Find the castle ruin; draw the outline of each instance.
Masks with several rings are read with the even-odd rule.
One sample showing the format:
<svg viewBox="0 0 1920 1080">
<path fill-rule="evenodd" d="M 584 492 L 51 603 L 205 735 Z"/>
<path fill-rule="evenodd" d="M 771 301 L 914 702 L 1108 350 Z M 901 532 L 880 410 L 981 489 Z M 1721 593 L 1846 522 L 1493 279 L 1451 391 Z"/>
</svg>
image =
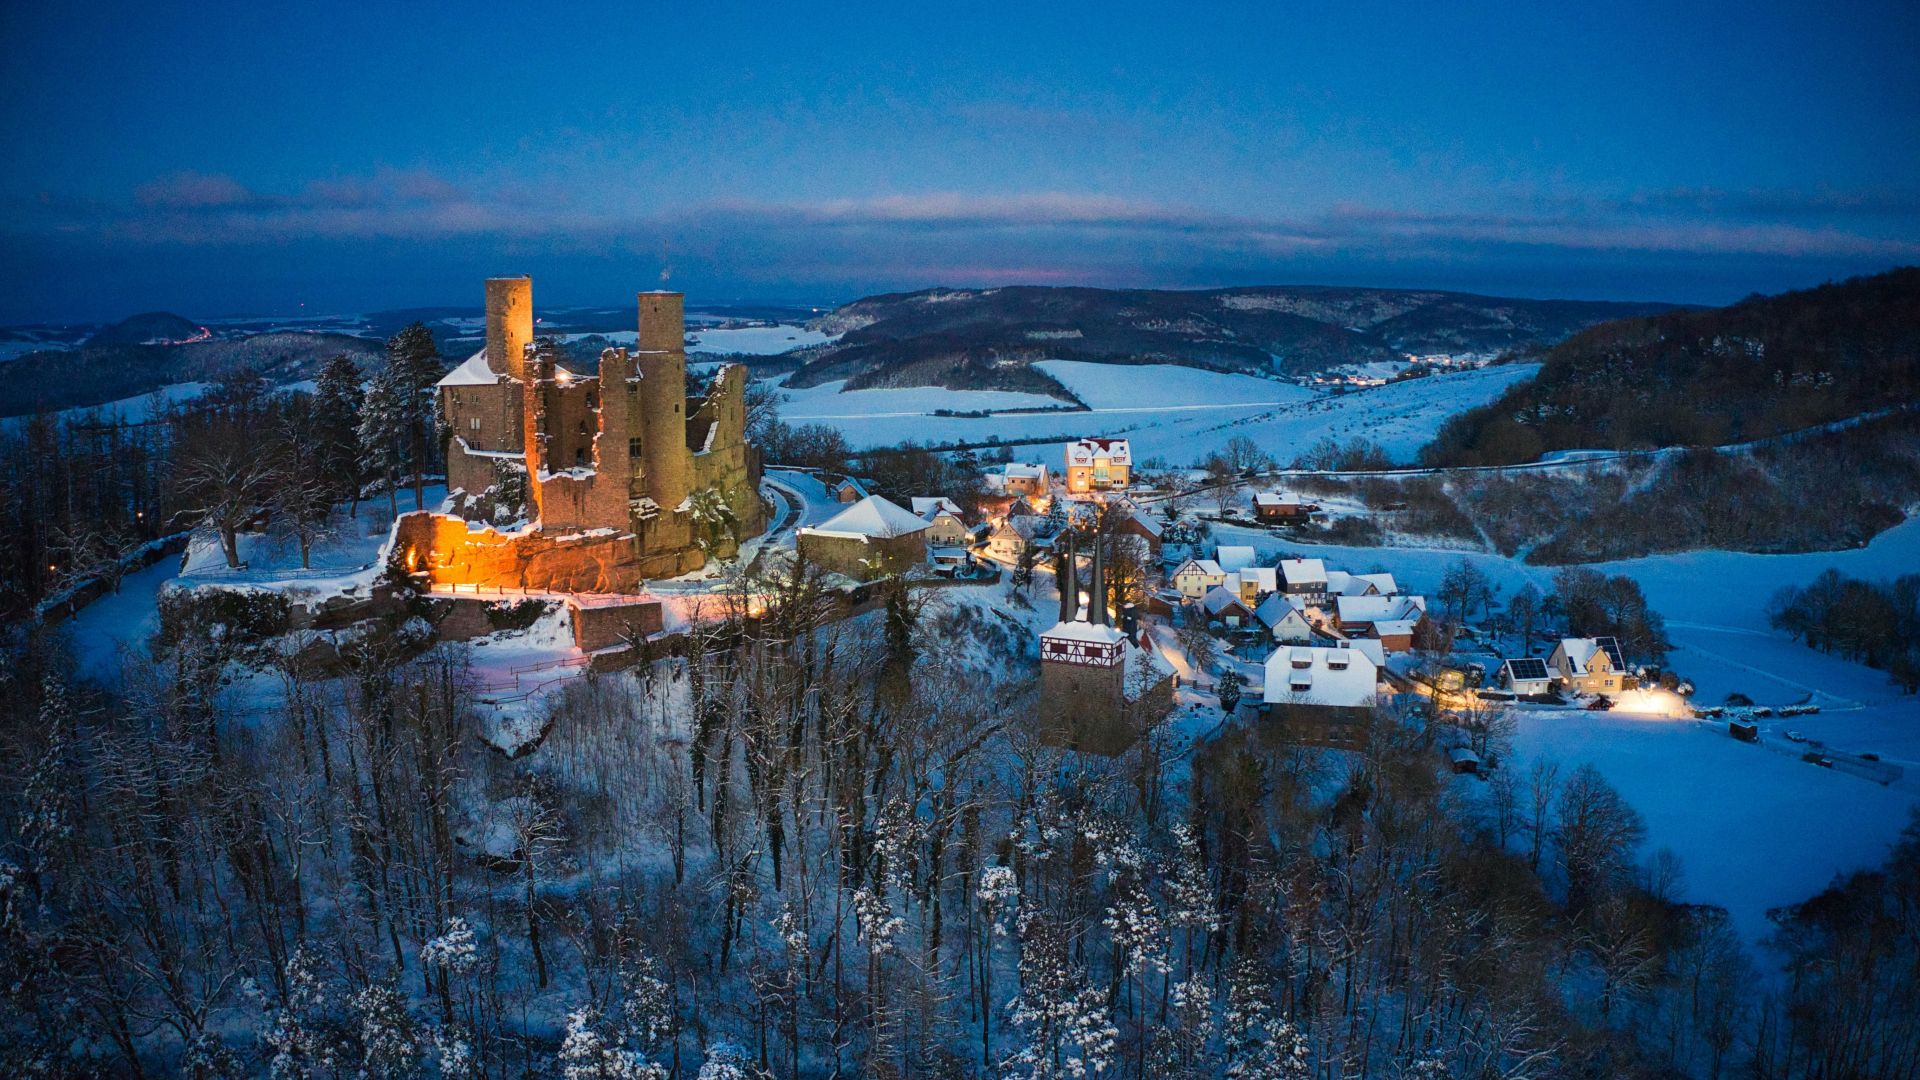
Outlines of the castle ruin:
<svg viewBox="0 0 1920 1080">
<path fill-rule="evenodd" d="M 640 292 L 636 346 L 603 350 L 596 375 L 577 374 L 565 365 L 556 341 L 535 338 L 531 279 L 511 276 L 486 281 L 485 346 L 439 382 L 440 408 L 448 429 L 447 468 L 451 514 L 412 514 L 400 521 L 393 554 L 409 572 L 423 572 L 435 583 L 574 592 L 636 593 L 645 579 L 677 576 L 701 568 L 709 557 L 728 557 L 765 527 L 758 452 L 745 438 L 746 367 L 732 363 L 720 368 L 702 396 L 688 397 L 682 293 Z"/>
</svg>

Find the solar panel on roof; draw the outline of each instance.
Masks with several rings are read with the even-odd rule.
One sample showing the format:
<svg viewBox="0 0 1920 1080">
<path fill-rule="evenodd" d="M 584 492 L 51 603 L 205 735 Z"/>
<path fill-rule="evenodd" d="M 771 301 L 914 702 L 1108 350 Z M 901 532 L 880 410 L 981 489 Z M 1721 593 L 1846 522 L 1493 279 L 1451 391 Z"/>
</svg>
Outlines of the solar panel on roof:
<svg viewBox="0 0 1920 1080">
<path fill-rule="evenodd" d="M 1548 670 L 1545 660 L 1540 658 L 1522 658 L 1507 661 L 1512 677 L 1521 680 L 1535 680 L 1548 678 Z"/>
<path fill-rule="evenodd" d="M 1611 636 L 1595 638 L 1596 645 L 1608 654 L 1615 670 L 1620 671 L 1627 669 L 1623 653 L 1616 638 Z"/>
</svg>

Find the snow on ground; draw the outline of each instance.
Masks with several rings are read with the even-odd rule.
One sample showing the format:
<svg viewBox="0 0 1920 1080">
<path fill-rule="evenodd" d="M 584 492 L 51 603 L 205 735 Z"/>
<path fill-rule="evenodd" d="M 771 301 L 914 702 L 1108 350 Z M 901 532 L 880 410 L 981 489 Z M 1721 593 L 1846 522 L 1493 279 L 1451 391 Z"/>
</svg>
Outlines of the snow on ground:
<svg viewBox="0 0 1920 1080">
<path fill-rule="evenodd" d="M 372 582 L 381 550 L 391 531 L 392 518 L 385 498 L 361 503 L 356 519 L 343 519 L 336 535 L 314 545 L 311 570 L 301 570 L 297 547 L 257 533 L 241 534 L 239 547 L 246 569 L 227 570 L 218 543 L 209 533 L 194 537 L 182 558 L 167 558 L 123 580 L 120 590 L 88 605 L 61 628 L 70 635 L 83 674 L 107 685 L 118 681 L 122 651 L 144 652 L 146 642 L 157 629 L 156 596 L 165 587 L 203 583 L 230 586 L 335 592 Z M 443 484 L 427 486 L 425 506 L 432 509 L 446 496 Z M 410 491 L 400 497 L 399 509 L 402 514 L 414 509 Z"/>
<path fill-rule="evenodd" d="M 957 391 L 938 387 L 844 390 L 845 380 L 837 380 L 806 388 L 782 388 L 781 418 L 791 423 L 828 422 L 838 426 L 869 421 L 906 420 L 910 423 L 899 426 L 908 431 L 937 410 L 966 411 L 1063 408 L 1068 403 L 1044 395 L 1018 392 L 973 390 Z M 1008 418 L 995 416 L 984 422 L 997 422 Z M 897 425 L 882 424 L 877 425 L 885 430 Z"/>
<path fill-rule="evenodd" d="M 804 347 L 823 344 L 836 340 L 838 336 L 807 329 L 801 326 L 783 324 L 770 327 L 747 327 L 728 329 L 705 329 L 694 331 L 687 351 L 695 352 L 759 355 L 776 355 Z"/>
<path fill-rule="evenodd" d="M 117 422 L 131 424 L 146 423 L 171 405 L 197 398 L 211 388 L 213 384 L 202 382 L 185 382 L 170 385 L 151 392 L 98 405 L 71 408 L 51 414 L 58 419 L 77 419 L 94 414 L 103 423 Z M 9 417 L 0 422 L 7 425 L 24 425 L 29 418 L 24 416 Z"/>
<path fill-rule="evenodd" d="M 1370 438 L 1381 442 L 1396 460 L 1409 462 L 1449 415 L 1488 402 L 1514 383 L 1532 376 L 1537 365 L 1508 365 L 1429 377 L 1338 395 L 1324 395 L 1294 384 L 1168 365 L 1108 365 L 1046 360 L 1039 365 L 1087 402 L 1092 410 L 997 415 L 981 418 L 932 416 L 934 409 L 966 411 L 1005 406 L 984 404 L 990 391 L 954 391 L 937 388 L 833 394 L 827 386 L 786 393 L 808 395 L 782 409 L 788 422 L 823 422 L 841 431 L 856 448 L 893 445 L 908 440 L 945 444 L 964 441 L 1066 439 L 1096 434 L 1130 438 L 1136 462 L 1159 456 L 1176 465 L 1195 463 L 1236 436 L 1247 435 L 1284 464 L 1323 436 Z M 1023 394 L 1039 407 L 1058 406 L 1056 399 Z M 894 394 L 902 397 L 855 397 L 868 394 Z"/>
<path fill-rule="evenodd" d="M 1849 576 L 1882 579 L 1920 567 L 1920 518 L 1878 535 L 1865 549 L 1783 555 L 1703 551 L 1596 564 L 1599 571 L 1633 577 L 1668 623 L 1671 668 L 1695 682 L 1697 703 L 1718 704 L 1736 690 L 1767 706 L 1813 701 L 1820 713 L 1760 721 L 1762 745 L 1737 743 L 1717 724 L 1525 709 L 1516 747 L 1522 769 L 1533 756 L 1557 758 L 1565 771 L 1591 760 L 1648 820 L 1647 851 L 1670 846 L 1684 861 L 1690 899 L 1728 906 L 1750 944 L 1766 935 L 1765 909 L 1805 899 L 1824 887 L 1833 875 L 1879 864 L 1920 798 L 1920 697 L 1901 694 L 1880 671 L 1817 652 L 1768 628 L 1764 609 L 1768 599 L 1782 585 L 1803 583 L 1831 566 Z M 1327 559 L 1328 565 L 1354 571 L 1385 568 L 1408 590 L 1433 595 L 1447 566 L 1464 556 L 1499 583 L 1506 597 L 1528 582 L 1549 591 L 1554 570 L 1483 552 L 1298 544 L 1255 529 L 1215 526 L 1216 542 L 1254 544 L 1265 560 L 1286 552 Z M 1892 787 L 1798 760 L 1800 748 L 1782 738 L 1789 729 L 1841 751 L 1875 753 L 1906 772 Z"/>
<path fill-rule="evenodd" d="M 1647 821 L 1646 853 L 1668 846 L 1683 859 L 1685 899 L 1725 906 L 1750 947 L 1771 931 L 1765 912 L 1770 908 L 1805 900 L 1825 887 L 1835 875 L 1881 863 L 1906 822 L 1913 796 L 1730 738 L 1721 726 L 1688 720 L 1646 720 L 1610 714 L 1523 710 L 1515 745 L 1519 768 L 1536 759 L 1559 761 L 1563 780 L 1580 764 L 1593 763 Z"/>
</svg>

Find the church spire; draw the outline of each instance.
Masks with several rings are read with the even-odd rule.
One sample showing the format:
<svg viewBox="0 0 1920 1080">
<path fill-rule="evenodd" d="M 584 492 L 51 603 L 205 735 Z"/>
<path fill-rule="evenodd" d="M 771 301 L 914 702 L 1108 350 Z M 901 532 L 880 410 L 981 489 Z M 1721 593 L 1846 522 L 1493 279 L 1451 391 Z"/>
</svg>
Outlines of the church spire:
<svg viewBox="0 0 1920 1080">
<path fill-rule="evenodd" d="M 1071 531 L 1065 531 L 1063 535 L 1066 542 L 1065 553 L 1056 552 L 1057 582 L 1060 594 L 1060 622 L 1073 622 L 1077 616 L 1077 569 Z"/>
<path fill-rule="evenodd" d="M 1096 523 L 1093 538 L 1093 552 L 1090 608 L 1091 612 L 1091 622 L 1095 625 L 1107 625 L 1107 602 L 1104 579 L 1103 546 Z"/>
</svg>

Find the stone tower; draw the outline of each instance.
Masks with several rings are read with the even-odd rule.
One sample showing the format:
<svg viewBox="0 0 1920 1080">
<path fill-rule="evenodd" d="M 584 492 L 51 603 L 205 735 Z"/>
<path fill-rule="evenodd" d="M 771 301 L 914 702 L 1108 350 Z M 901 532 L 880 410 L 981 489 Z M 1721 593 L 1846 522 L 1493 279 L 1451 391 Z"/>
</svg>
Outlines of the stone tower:
<svg viewBox="0 0 1920 1080">
<path fill-rule="evenodd" d="M 647 495 L 664 511 L 671 514 L 688 498 L 689 490 L 685 379 L 687 362 L 684 347 L 684 295 L 677 292 L 650 291 L 638 293 L 638 342 L 633 356 L 642 385 L 639 432 L 642 467 Z"/>
<path fill-rule="evenodd" d="M 533 337 L 532 283 L 529 276 L 486 279 L 485 287 L 485 320 L 487 365 L 493 374 L 523 378 L 525 352 Z"/>
</svg>

